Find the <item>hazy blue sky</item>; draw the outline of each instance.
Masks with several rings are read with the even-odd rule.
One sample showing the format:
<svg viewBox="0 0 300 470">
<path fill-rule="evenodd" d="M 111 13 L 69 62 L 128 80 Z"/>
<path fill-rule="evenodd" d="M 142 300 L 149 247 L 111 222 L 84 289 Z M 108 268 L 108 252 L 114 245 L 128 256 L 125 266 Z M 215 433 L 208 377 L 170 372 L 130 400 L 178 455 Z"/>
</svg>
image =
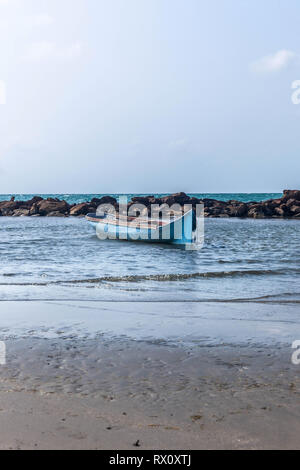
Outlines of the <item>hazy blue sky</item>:
<svg viewBox="0 0 300 470">
<path fill-rule="evenodd" d="M 167 192 L 183 190 L 189 192 L 253 192 L 280 191 L 285 188 L 300 188 L 300 105 L 291 104 L 292 82 L 300 78 L 300 0 L 0 0 L 0 79 L 6 83 L 6 105 L 0 105 L 0 192 L 63 192 Z"/>
</svg>

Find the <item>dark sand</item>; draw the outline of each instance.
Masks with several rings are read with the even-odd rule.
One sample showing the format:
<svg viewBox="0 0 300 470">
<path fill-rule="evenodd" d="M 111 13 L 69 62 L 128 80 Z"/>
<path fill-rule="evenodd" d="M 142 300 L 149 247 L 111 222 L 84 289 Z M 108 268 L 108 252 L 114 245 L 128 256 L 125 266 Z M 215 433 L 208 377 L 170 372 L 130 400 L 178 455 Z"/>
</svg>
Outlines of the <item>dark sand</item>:
<svg viewBox="0 0 300 470">
<path fill-rule="evenodd" d="M 26 320 L 26 326 L 16 323 L 19 315 L 28 313 L 28 303 L 2 302 L 0 316 L 12 319 L 0 331 L 0 339 L 5 340 L 7 349 L 7 364 L 0 367 L 0 449 L 136 449 L 133 444 L 139 439 L 142 449 L 278 449 L 300 448 L 300 367 L 291 363 L 291 343 L 278 341 L 278 326 L 269 327 L 270 341 L 255 340 L 238 342 L 213 341 L 208 336 L 205 340 L 179 343 L 173 338 L 136 338 L 136 334 L 116 335 L 101 331 L 99 324 L 93 333 L 86 331 L 76 335 L 77 314 L 74 313 L 73 324 L 68 313 L 66 322 L 71 326 L 54 329 L 45 323 L 43 328 L 37 325 L 34 315 Z M 41 303 L 31 307 L 47 313 L 51 324 L 51 307 L 63 319 L 67 308 L 62 304 Z M 111 317 L 115 313 L 112 305 L 105 306 Z M 104 308 L 100 303 L 97 312 L 99 316 Z M 83 315 L 89 315 L 83 308 Z M 27 328 L 31 321 L 32 329 Z M 294 327 L 291 323 L 291 334 Z"/>
</svg>

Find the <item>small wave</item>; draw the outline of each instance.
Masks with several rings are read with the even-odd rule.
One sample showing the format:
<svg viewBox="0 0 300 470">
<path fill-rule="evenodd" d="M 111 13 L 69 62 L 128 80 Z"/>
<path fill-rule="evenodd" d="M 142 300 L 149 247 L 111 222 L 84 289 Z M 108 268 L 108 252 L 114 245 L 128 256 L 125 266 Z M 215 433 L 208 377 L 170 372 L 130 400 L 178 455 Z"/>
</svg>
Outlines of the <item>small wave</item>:
<svg viewBox="0 0 300 470">
<path fill-rule="evenodd" d="M 90 283 L 111 282 L 139 282 L 146 281 L 169 282 L 181 281 L 193 279 L 222 278 L 230 277 L 253 276 L 276 275 L 286 274 L 286 271 L 278 270 L 236 270 L 234 271 L 227 271 L 205 272 L 188 273 L 170 274 L 137 275 L 127 276 L 106 276 L 98 278 L 79 280 L 66 281 L 71 284 Z"/>
<path fill-rule="evenodd" d="M 164 282 L 172 282 L 196 279 L 230 278 L 249 276 L 272 276 L 285 275 L 291 273 L 300 273 L 300 269 L 292 269 L 288 270 L 242 270 L 226 271 L 204 272 L 173 274 L 134 275 L 128 276 L 106 276 L 95 278 L 83 279 L 63 280 L 36 282 L 4 283 L 0 283 L 0 285 L 31 286 L 65 285 L 68 284 L 72 285 L 81 284 L 96 284 L 108 282 L 112 283 L 125 282 L 141 282 L 145 281 Z"/>
<path fill-rule="evenodd" d="M 87 303 L 91 302 L 93 303 L 132 304 L 139 304 L 143 303 L 148 304 L 154 303 L 155 304 L 208 304 L 212 303 L 219 304 L 244 304 L 242 303 L 249 304 L 253 303 L 264 304 L 300 304 L 300 294 L 291 294 L 289 299 L 278 296 L 268 296 L 248 298 L 214 298 L 192 299 L 181 299 L 167 298 L 150 299 L 146 298 L 142 299 L 138 298 L 129 299 L 117 298 L 113 299 L 101 298 L 77 298 L 71 297 L 69 298 L 65 296 L 63 298 L 59 297 L 51 297 L 29 298 L 28 297 L 0 299 L 0 303 L 5 302 L 64 302 Z"/>
<path fill-rule="evenodd" d="M 283 293 L 266 295 L 258 297 L 229 299 L 229 302 L 244 302 L 265 303 L 300 303 L 300 293 L 298 292 L 289 292 L 287 293 Z"/>
</svg>

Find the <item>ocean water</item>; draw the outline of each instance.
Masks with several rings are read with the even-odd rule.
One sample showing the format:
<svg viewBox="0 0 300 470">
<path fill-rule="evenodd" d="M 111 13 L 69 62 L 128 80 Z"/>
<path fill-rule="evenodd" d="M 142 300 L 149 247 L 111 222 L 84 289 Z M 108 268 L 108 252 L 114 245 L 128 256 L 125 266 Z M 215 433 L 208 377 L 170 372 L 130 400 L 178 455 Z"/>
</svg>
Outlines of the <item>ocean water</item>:
<svg viewBox="0 0 300 470">
<path fill-rule="evenodd" d="M 278 198 L 283 195 L 280 193 L 208 193 L 194 193 L 189 196 L 194 196 L 200 198 L 212 198 L 218 200 L 222 200 L 226 201 L 231 200 L 239 200 L 243 202 L 257 201 L 261 201 L 273 198 Z M 62 199 L 67 201 L 70 204 L 86 202 L 96 197 L 99 198 L 108 194 L 19 194 L 16 193 L 12 194 L 0 194 L 0 202 L 8 200 L 13 196 L 18 200 L 24 201 L 29 200 L 34 196 L 38 195 L 47 198 L 49 197 Z M 129 199 L 134 196 L 145 196 L 149 194 L 127 194 Z M 121 194 L 109 194 L 111 196 L 118 198 Z M 155 194 L 155 196 L 160 197 L 167 195 L 166 193 L 162 194 Z"/>
<path fill-rule="evenodd" d="M 205 219 L 205 245 L 200 251 L 187 251 L 166 245 L 119 241 L 99 241 L 94 230 L 84 219 L 70 218 L 16 218 L 0 217 L 0 300 L 68 300 L 176 302 L 243 302 L 296 304 L 300 302 L 300 286 L 299 282 L 300 268 L 300 225 L 298 220 Z M 236 199 L 237 195 L 229 196 Z"/>
</svg>

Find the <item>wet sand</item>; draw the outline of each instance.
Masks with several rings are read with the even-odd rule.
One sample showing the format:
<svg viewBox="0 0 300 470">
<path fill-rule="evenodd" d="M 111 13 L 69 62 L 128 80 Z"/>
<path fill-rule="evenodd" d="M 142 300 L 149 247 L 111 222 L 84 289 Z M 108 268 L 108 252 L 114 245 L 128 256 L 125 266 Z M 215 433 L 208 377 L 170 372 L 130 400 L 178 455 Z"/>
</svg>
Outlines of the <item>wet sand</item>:
<svg viewBox="0 0 300 470">
<path fill-rule="evenodd" d="M 297 339 L 297 325 L 291 321 L 280 326 L 280 320 L 257 322 L 249 338 L 242 334 L 233 341 L 230 326 L 224 327 L 224 339 L 209 331 L 205 306 L 197 306 L 198 322 L 193 336 L 186 331 L 181 342 L 174 328 L 175 319 L 170 320 L 173 325 L 172 336 L 165 335 L 163 324 L 160 337 L 155 327 L 155 312 L 172 306 L 147 306 L 149 317 L 154 318 L 152 334 L 145 337 L 139 324 L 128 319 L 128 310 L 141 309 L 142 305 L 122 305 L 95 303 L 1 302 L 1 320 L 0 339 L 6 342 L 8 364 L 0 366 L 0 449 L 137 449 L 134 444 L 139 441 L 141 449 L 275 449 L 300 448 L 299 434 L 300 430 L 300 367 L 292 364 L 291 338 Z M 128 321 L 123 329 L 120 314 L 122 310 Z M 225 306 L 217 305 L 215 312 L 225 312 Z M 240 305 L 241 312 L 247 307 Z"/>
</svg>

